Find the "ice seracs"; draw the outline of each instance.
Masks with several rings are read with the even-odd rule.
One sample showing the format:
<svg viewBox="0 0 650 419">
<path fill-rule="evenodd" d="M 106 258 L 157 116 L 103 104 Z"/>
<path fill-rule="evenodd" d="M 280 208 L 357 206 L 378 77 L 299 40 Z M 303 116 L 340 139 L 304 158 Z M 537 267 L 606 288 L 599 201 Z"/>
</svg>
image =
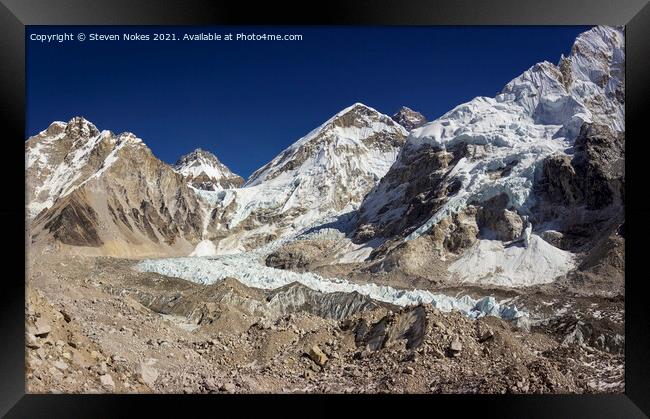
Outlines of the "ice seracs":
<svg viewBox="0 0 650 419">
<path fill-rule="evenodd" d="M 624 54 L 622 29 L 598 27 L 579 35 L 570 56 L 562 59 L 564 71 L 548 62 L 538 63 L 509 83 L 495 99 L 480 97 L 457 107 L 437 120 L 412 132 L 404 148 L 404 153 L 425 143 L 443 148 L 459 143 L 490 146 L 491 151 L 483 158 L 473 162 L 469 159 L 461 159 L 454 168 L 455 175 L 462 183 L 460 194 L 450 199 L 448 204 L 408 238 L 413 238 L 425 231 L 443 214 L 463 206 L 470 199 L 483 201 L 498 193 L 507 192 L 514 207 L 525 214 L 534 203 L 532 187 L 538 164 L 551 154 L 564 152 L 569 149 L 584 123 L 596 120 L 610 127 L 614 132 L 623 130 L 624 109 L 617 92 L 622 86 L 620 69 Z M 513 161 L 518 162 L 508 176 L 495 181 L 486 175 L 490 169 Z"/>
<path fill-rule="evenodd" d="M 241 253 L 236 255 L 226 255 L 210 258 L 195 258 L 149 259 L 141 262 L 134 268 L 142 272 L 154 272 L 165 276 L 176 277 L 203 284 L 212 284 L 229 277 L 234 277 L 247 286 L 265 289 L 276 289 L 294 282 L 300 283 L 312 289 L 326 293 L 337 292 L 357 292 L 377 300 L 403 306 L 422 304 L 431 304 L 442 311 L 447 312 L 457 310 L 472 318 L 476 318 L 488 315 L 498 316 L 507 320 L 511 320 L 528 316 L 527 312 L 518 310 L 516 306 L 498 302 L 492 297 L 477 299 L 466 296 L 457 298 L 421 290 L 400 290 L 387 286 L 382 286 L 370 283 L 361 285 L 342 279 L 325 278 L 312 273 L 299 273 L 267 267 L 260 264 L 253 253 Z"/>
</svg>

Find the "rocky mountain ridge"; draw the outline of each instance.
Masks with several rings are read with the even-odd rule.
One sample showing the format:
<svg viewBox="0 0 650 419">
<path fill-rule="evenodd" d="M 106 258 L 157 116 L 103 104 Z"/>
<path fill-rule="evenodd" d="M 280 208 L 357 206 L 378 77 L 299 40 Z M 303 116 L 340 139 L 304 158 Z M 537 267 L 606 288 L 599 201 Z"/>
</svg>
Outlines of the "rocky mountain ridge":
<svg viewBox="0 0 650 419">
<path fill-rule="evenodd" d="M 252 174 L 242 188 L 227 190 L 222 193 L 202 193 L 211 211 L 206 227 L 206 238 L 215 242 L 220 253 L 236 252 L 258 247 L 276 239 L 322 223 L 325 219 L 356 210 L 365 195 L 390 168 L 408 132 L 390 118 L 367 106 L 357 103 L 341 111 L 286 149 L 270 162 Z"/>
<path fill-rule="evenodd" d="M 118 256 L 132 256 L 162 254 L 187 254 L 201 237 L 201 217 L 198 200 L 181 175 L 175 172 L 170 166 L 156 158 L 142 140 L 129 132 L 116 135 L 109 131 L 100 131 L 90 122 L 77 116 L 67 124 L 55 122 L 49 128 L 26 141 L 26 183 L 28 202 L 27 208 L 32 217 L 28 225 L 33 246 L 53 246 L 54 250 L 64 247 L 68 250 Z"/>
</svg>

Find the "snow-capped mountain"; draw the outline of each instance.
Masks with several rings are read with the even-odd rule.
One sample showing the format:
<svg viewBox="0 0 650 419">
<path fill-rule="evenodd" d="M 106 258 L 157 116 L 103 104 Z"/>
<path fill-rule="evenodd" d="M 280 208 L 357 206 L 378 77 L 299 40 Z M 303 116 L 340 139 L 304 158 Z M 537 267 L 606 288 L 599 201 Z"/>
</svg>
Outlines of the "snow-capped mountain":
<svg viewBox="0 0 650 419">
<path fill-rule="evenodd" d="M 204 242 L 201 248 L 211 249 L 217 243 L 219 251 L 233 251 L 256 247 L 268 241 L 322 222 L 325 218 L 356 210 L 365 195 L 389 169 L 406 137 L 407 131 L 388 117 L 360 103 L 343 110 L 285 150 L 269 163 L 254 173 L 244 187 L 237 187 L 243 182 L 209 152 L 197 150 L 181 158 L 174 168 L 157 159 L 140 139 L 129 133 L 115 135 L 109 131 L 100 131 L 84 118 L 75 118 L 68 123 L 57 122 L 26 142 L 26 173 L 28 181 L 28 205 L 34 238 L 48 236 L 68 245 L 98 248 L 97 252 L 123 255 L 122 250 L 137 254 L 156 251 L 189 253 L 200 240 L 213 240 L 212 244 Z"/>
<path fill-rule="evenodd" d="M 235 188 L 241 186 L 244 182 L 243 178 L 235 174 L 226 166 L 213 154 L 208 151 L 199 148 L 188 154 L 181 157 L 174 166 L 174 169 L 183 175 L 189 184 L 198 189 L 213 191 L 224 189 Z"/>
<path fill-rule="evenodd" d="M 384 175 L 393 163 L 408 131 L 388 117 L 358 102 L 338 113 L 283 151 L 269 163 L 252 174 L 243 188 L 202 195 L 212 202 L 210 219 L 206 229 L 209 238 L 219 242 L 218 246 L 221 251 L 241 250 L 245 247 L 255 247 L 268 241 L 316 224 L 325 218 L 355 210 L 366 194 Z"/>
<path fill-rule="evenodd" d="M 77 186 L 101 169 L 113 149 L 122 147 L 136 138 L 122 138 L 119 142 L 111 143 L 108 139 L 111 135 L 107 132 L 100 133 L 93 124 L 81 117 L 75 117 L 67 123 L 57 121 L 52 123 L 47 129 L 32 137 L 25 144 L 26 157 L 27 201 L 27 212 L 29 218 L 33 218 L 42 210 L 51 207 L 58 198 L 67 195 Z"/>
<path fill-rule="evenodd" d="M 410 131 L 411 130 L 419 127 L 425 124 L 427 121 L 426 117 L 420 113 L 413 110 L 403 105 L 392 117 L 393 120 L 405 128 Z"/>
<path fill-rule="evenodd" d="M 141 140 L 131 133 L 114 134 L 109 131 L 99 131 L 93 124 L 81 117 L 75 117 L 67 123 L 54 122 L 44 131 L 26 141 L 26 173 L 27 207 L 32 241 L 41 243 L 53 240 L 64 245 L 85 248 L 86 253 L 128 256 L 169 252 L 189 253 L 200 237 L 202 223 L 200 210 L 196 195 L 186 183 L 183 177 L 169 166 L 156 158 Z"/>
<path fill-rule="evenodd" d="M 443 258 L 448 251 L 457 255 L 473 252 L 462 266 L 454 266 L 464 279 L 472 278 L 503 283 L 503 245 L 492 247 L 474 243 L 479 239 L 497 239 L 502 242 L 517 240 L 528 229 L 526 246 L 511 251 L 512 271 L 534 269 L 535 260 L 549 262 L 551 275 L 537 278 L 536 282 L 548 282 L 573 267 L 572 256 L 542 240 L 540 236 L 549 237 L 548 231 L 571 236 L 571 231 L 558 232 L 560 210 L 555 211 L 556 217 L 541 217 L 537 211 L 544 204 L 541 183 L 551 161 L 559 156 L 566 156 L 570 170 L 577 172 L 585 154 L 578 149 L 577 143 L 590 144 L 597 142 L 613 147 L 614 152 L 605 150 L 602 155 L 610 159 L 606 163 L 588 164 L 590 168 L 613 167 L 623 162 L 620 134 L 624 131 L 624 35 L 621 28 L 596 27 L 577 37 L 569 57 L 562 57 L 558 65 L 547 62 L 536 64 L 507 84 L 495 98 L 479 97 L 456 107 L 439 118 L 411 132 L 395 163 L 387 174 L 365 199 L 360 209 L 356 240 L 361 242 L 380 237 L 389 241 L 376 255 L 386 256 L 387 247 L 425 237 Z M 598 179 L 609 177 L 605 172 Z"/>
</svg>

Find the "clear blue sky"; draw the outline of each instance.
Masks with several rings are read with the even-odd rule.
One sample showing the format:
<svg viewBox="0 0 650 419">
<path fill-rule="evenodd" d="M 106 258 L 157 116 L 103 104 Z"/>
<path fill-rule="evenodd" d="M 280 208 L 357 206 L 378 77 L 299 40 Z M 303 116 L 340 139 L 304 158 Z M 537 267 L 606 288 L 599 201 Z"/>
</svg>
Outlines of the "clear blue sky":
<svg viewBox="0 0 650 419">
<path fill-rule="evenodd" d="M 173 28 L 176 33 L 220 32 L 301 33 L 303 41 L 141 42 L 86 42 L 42 43 L 29 40 L 29 35 L 63 32 L 136 33 L 169 32 L 169 28 L 131 27 L 29 27 L 27 32 L 27 135 L 34 135 L 56 120 L 67 121 L 75 115 L 84 116 L 101 128 L 117 132 L 130 131 L 141 137 L 159 158 L 170 163 L 198 147 L 210 150 L 235 172 L 246 177 L 292 143 L 341 109 L 360 101 L 389 115 L 403 104 L 417 110 L 432 120 L 459 104 L 480 95 L 493 96 L 510 80 L 537 62 L 546 60 L 557 63 L 562 53 L 568 54 L 576 36 L 589 27 L 565 27 L 269 27 Z"/>
</svg>

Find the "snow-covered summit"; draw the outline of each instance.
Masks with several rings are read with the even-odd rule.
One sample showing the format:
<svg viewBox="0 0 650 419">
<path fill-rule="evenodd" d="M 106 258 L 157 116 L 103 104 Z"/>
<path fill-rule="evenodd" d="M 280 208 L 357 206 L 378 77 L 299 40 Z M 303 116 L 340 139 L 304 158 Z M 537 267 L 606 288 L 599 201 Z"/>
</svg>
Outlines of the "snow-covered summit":
<svg viewBox="0 0 650 419">
<path fill-rule="evenodd" d="M 234 173 L 226 166 L 212 153 L 198 147 L 197 149 L 181 157 L 174 166 L 175 170 L 183 175 L 190 184 L 199 189 L 216 191 L 215 190 L 242 186 L 244 180 Z"/>
<path fill-rule="evenodd" d="M 408 146 L 427 143 L 439 146 L 462 142 L 513 146 L 518 143 L 549 139 L 547 134 L 571 141 L 577 136 L 584 122 L 597 122 L 609 126 L 616 132 L 624 131 L 624 44 L 624 36 L 621 28 L 605 27 L 596 27 L 578 36 L 569 56 L 561 58 L 557 66 L 547 61 L 536 64 L 508 83 L 495 98 L 478 97 L 451 110 L 438 119 L 412 132 L 407 142 Z M 529 135 L 534 131 L 542 135 Z"/>
<path fill-rule="evenodd" d="M 58 121 L 53 122 L 47 129 L 28 139 L 25 144 L 25 159 L 28 201 L 28 217 L 33 218 L 44 209 L 51 207 L 56 200 L 66 196 L 89 179 L 100 175 L 117 160 L 119 150 L 128 146 L 145 146 L 141 139 L 128 131 L 117 135 L 107 130 L 101 131 L 91 122 L 78 115 L 66 123 Z"/>
<path fill-rule="evenodd" d="M 614 132 L 624 131 L 624 36 L 621 28 L 596 27 L 579 35 L 573 46 L 571 56 L 561 58 L 558 67 L 546 61 L 536 64 L 507 84 L 495 98 L 478 97 L 451 110 L 438 119 L 411 132 L 403 151 L 407 153 L 424 144 L 441 148 L 452 147 L 458 144 L 470 144 L 490 147 L 490 152 L 482 159 L 461 159 L 454 169 L 455 176 L 462 184 L 460 193 L 450 199 L 444 209 L 445 214 L 463 206 L 469 200 L 486 200 L 504 191 L 510 198 L 510 204 L 525 212 L 536 202 L 531 195 L 536 165 L 551 153 L 562 153 L 570 148 L 584 123 L 597 122 L 607 126 Z M 514 165 L 508 176 L 495 180 L 488 176 L 489 171 L 509 165 Z M 426 231 L 444 213 L 439 213 L 415 233 Z"/>
<path fill-rule="evenodd" d="M 261 238 L 278 237 L 308 227 L 327 217 L 356 209 L 365 195 L 383 176 L 393 163 L 408 132 L 388 116 L 360 103 L 356 103 L 337 113 L 311 132 L 299 139 L 251 176 L 243 188 L 230 190 L 212 197 L 218 216 L 208 227 L 209 235 L 222 236 L 227 231 L 229 236 L 220 242 L 220 250 L 247 245 L 254 247 L 265 241 Z"/>
<path fill-rule="evenodd" d="M 253 186 L 270 180 L 288 172 L 296 174 L 313 174 L 321 168 L 327 171 L 331 170 L 341 163 L 337 157 L 346 153 L 374 149 L 382 151 L 394 150 L 400 146 L 407 131 L 387 116 L 370 107 L 360 103 L 356 103 L 338 112 L 318 127 L 292 144 L 266 165 L 254 172 L 246 182 L 246 186 Z M 371 161 L 370 171 L 379 176 L 384 174 L 388 168 L 384 159 Z"/>
<path fill-rule="evenodd" d="M 557 66 L 547 62 L 537 64 L 507 84 L 496 98 L 499 102 L 506 104 L 514 103 L 522 107 L 536 124 L 561 125 L 562 129 L 557 134 L 572 139 L 576 137 L 583 123 L 594 122 L 609 126 L 615 132 L 624 131 L 624 64 L 625 60 L 624 35 L 622 28 L 598 26 L 579 35 L 574 43 L 569 57 L 562 56 Z"/>
</svg>

